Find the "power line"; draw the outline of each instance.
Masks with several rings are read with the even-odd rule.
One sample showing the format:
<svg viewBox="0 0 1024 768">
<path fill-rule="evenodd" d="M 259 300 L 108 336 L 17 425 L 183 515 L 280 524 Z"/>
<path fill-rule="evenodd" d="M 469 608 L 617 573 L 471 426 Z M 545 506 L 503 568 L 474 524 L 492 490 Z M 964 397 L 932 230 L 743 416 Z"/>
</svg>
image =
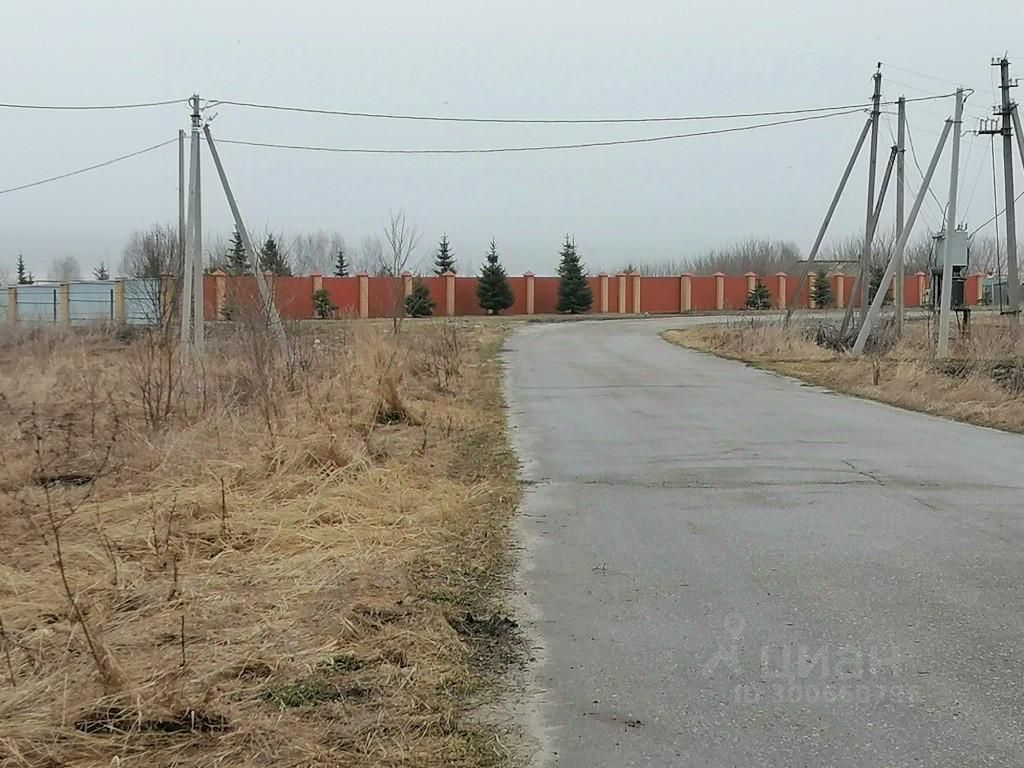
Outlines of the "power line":
<svg viewBox="0 0 1024 768">
<path fill-rule="evenodd" d="M 792 115 L 826 112 L 845 114 L 847 110 L 859 110 L 870 107 L 870 103 L 851 104 L 812 108 L 739 113 L 698 115 L 666 117 L 612 118 L 562 118 L 558 119 L 524 118 L 448 117 L 444 116 L 362 112 L 328 109 L 299 107 L 228 100 L 211 100 L 204 108 L 208 109 L 222 105 L 278 111 L 349 117 L 398 120 L 442 122 L 500 124 L 625 124 L 738 119 Z M 948 98 L 956 94 L 951 93 L 908 99 L 909 102 Z M 882 104 L 896 104 L 891 101 Z"/>
<path fill-rule="evenodd" d="M 41 185 L 66 178 L 111 165 L 115 163 L 147 153 L 176 142 L 177 138 L 174 138 L 146 148 L 99 163 L 55 176 L 25 184 L 0 190 L 0 195 Z"/>
<path fill-rule="evenodd" d="M 38 110 L 71 111 L 123 110 L 154 107 L 185 103 L 186 99 L 174 99 L 170 100 L 137 103 L 94 105 L 52 105 L 30 104 L 0 103 L 0 108 L 9 109 Z"/>
<path fill-rule="evenodd" d="M 964 84 L 906 68 L 897 66 L 885 61 L 879 62 L 888 68 L 893 69 L 930 80 L 948 85 L 959 86 Z M 988 91 L 992 96 L 996 95 L 992 91 Z"/>
<path fill-rule="evenodd" d="M 644 144 L 704 136 L 748 131 L 763 128 L 804 122 L 852 114 L 863 111 L 859 109 L 852 109 L 844 112 L 838 112 L 728 128 L 643 138 L 532 146 L 453 149 L 396 149 L 332 147 L 221 139 L 221 143 L 256 147 L 340 153 L 367 154 L 435 155 L 515 153 Z"/>
</svg>

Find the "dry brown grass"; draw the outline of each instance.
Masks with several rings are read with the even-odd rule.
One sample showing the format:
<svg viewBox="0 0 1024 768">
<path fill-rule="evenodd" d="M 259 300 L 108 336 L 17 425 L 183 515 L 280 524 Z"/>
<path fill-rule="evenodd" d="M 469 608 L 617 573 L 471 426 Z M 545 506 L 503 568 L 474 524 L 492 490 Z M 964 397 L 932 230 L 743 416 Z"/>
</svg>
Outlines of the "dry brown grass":
<svg viewBox="0 0 1024 768">
<path fill-rule="evenodd" d="M 936 360 L 929 338 L 933 330 L 925 320 L 909 322 L 905 336 L 883 355 L 866 355 L 858 360 L 823 348 L 808 339 L 806 324 L 795 323 L 786 328 L 779 322 L 761 321 L 701 326 L 665 332 L 664 337 L 672 343 L 738 360 L 839 391 L 945 417 L 1006 430 L 1024 432 L 1024 392 L 1005 377 L 993 375 L 993 366 L 1024 370 L 1024 342 L 1019 334 L 1013 333 L 1006 318 L 975 316 L 970 339 L 958 339 L 953 346 L 953 363 Z"/>
<path fill-rule="evenodd" d="M 500 741 L 471 715 L 471 702 L 485 688 L 487 636 L 508 631 L 502 623 L 465 622 L 466 612 L 490 613 L 507 564 L 507 524 L 517 496 L 514 462 L 505 440 L 496 351 L 503 333 L 495 324 L 408 323 L 397 336 L 378 324 L 306 325 L 293 363 L 272 360 L 258 329 L 242 323 L 214 334 L 202 378 L 169 383 L 172 406 L 155 424 L 139 395 L 173 352 L 146 336 L 126 343 L 103 334 L 9 333 L 0 340 L 0 622 L 0 763 L 15 766 L 286 766 L 493 765 L 505 757 Z"/>
</svg>

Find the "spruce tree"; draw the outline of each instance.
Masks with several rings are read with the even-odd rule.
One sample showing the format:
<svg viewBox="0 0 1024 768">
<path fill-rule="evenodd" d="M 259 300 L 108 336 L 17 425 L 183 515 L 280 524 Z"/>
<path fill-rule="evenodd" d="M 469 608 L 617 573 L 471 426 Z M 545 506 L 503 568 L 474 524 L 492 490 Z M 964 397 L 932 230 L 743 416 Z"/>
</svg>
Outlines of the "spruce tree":
<svg viewBox="0 0 1024 768">
<path fill-rule="evenodd" d="M 513 305 L 514 297 L 504 269 L 499 260 L 495 242 L 492 238 L 489 251 L 485 256 L 486 262 L 481 270 L 476 289 L 479 306 L 490 314 L 497 314 Z"/>
<path fill-rule="evenodd" d="M 19 253 L 16 265 L 17 283 L 20 285 L 31 284 L 33 281 L 32 277 L 26 270 L 23 255 Z"/>
<path fill-rule="evenodd" d="M 456 273 L 456 264 L 453 253 L 446 233 L 443 233 L 435 256 L 434 273 L 439 276 L 447 272 Z"/>
<path fill-rule="evenodd" d="M 110 279 L 110 274 L 104 260 L 99 265 L 93 269 L 94 278 L 99 281 L 106 281 Z"/>
<path fill-rule="evenodd" d="M 593 298 L 591 289 L 587 283 L 584 271 L 573 240 L 567 234 L 560 254 L 561 260 L 558 269 L 559 283 L 556 310 L 561 313 L 577 314 L 585 312 L 590 308 Z"/>
<path fill-rule="evenodd" d="M 233 275 L 242 275 L 251 273 L 252 269 L 239 232 L 236 229 L 233 233 L 231 244 L 225 255 L 225 264 L 227 273 Z"/>
<path fill-rule="evenodd" d="M 869 276 L 869 302 L 873 301 L 878 289 L 880 288 L 885 269 L 883 265 L 875 265 L 870 267 Z M 892 295 L 888 290 L 883 299 L 883 304 L 888 304 L 892 303 Z"/>
<path fill-rule="evenodd" d="M 754 288 L 748 292 L 746 300 L 746 307 L 750 309 L 762 310 L 771 308 L 771 293 L 767 286 L 759 280 L 757 280 Z"/>
<path fill-rule="evenodd" d="M 811 297 L 816 308 L 824 308 L 830 306 L 833 301 L 833 295 L 825 268 L 819 268 L 815 274 L 815 280 Z"/>
<path fill-rule="evenodd" d="M 281 252 L 273 236 L 269 235 L 265 243 L 261 249 L 260 260 L 262 269 L 266 272 L 270 272 L 275 275 L 284 276 L 292 276 L 292 271 L 285 256 Z"/>
<path fill-rule="evenodd" d="M 337 277 L 347 277 L 349 274 L 349 265 L 343 247 L 339 247 L 335 258 L 334 271 L 334 275 Z"/>
<path fill-rule="evenodd" d="M 426 285 L 418 278 L 414 280 L 412 289 L 410 293 L 405 299 L 405 309 L 407 314 L 412 317 L 427 317 L 432 315 L 435 302 L 431 299 L 429 291 Z"/>
</svg>

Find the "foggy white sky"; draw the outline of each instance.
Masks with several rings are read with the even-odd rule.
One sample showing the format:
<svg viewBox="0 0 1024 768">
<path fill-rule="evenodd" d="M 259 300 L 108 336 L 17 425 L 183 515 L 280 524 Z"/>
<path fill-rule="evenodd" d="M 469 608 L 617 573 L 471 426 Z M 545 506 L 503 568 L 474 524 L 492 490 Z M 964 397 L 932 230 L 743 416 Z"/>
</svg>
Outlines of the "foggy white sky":
<svg viewBox="0 0 1024 768">
<path fill-rule="evenodd" d="M 954 2 L 768 2 L 592 1 L 300 2 L 120 2 L 116 1 L 5 3 L 0 41 L 6 63 L 0 102 L 75 104 L 154 100 L 189 96 L 356 110 L 503 117 L 649 116 L 784 109 L 866 101 L 876 60 L 973 87 L 965 129 L 993 103 L 990 57 L 1008 50 L 1024 78 L 1024 18 L 1018 2 L 996 0 L 969 8 Z M 640 146 L 515 155 L 415 157 L 333 155 L 225 146 L 221 150 L 247 222 L 254 231 L 339 230 L 351 246 L 379 229 L 389 210 L 403 209 L 425 234 L 421 252 L 447 230 L 458 259 L 478 265 L 493 236 L 510 272 L 552 273 L 562 235 L 572 232 L 587 265 L 594 270 L 655 259 L 677 258 L 751 235 L 791 239 L 807 252 L 864 118 L 860 114 L 799 125 Z M 39 276 L 55 257 L 73 253 L 86 269 L 104 259 L 115 265 L 130 230 L 177 220 L 177 156 L 173 145 L 118 165 L 0 198 L 0 270 L 12 268 L 19 251 Z M 222 138 L 359 147 L 473 147 L 602 140 L 724 127 L 724 122 L 623 126 L 501 126 L 410 123 L 264 112 L 221 106 L 213 125 Z M 0 110 L 0 189 L 33 181 L 155 144 L 188 125 L 186 109 L 173 106 L 129 112 L 67 113 Z M 966 219 L 978 224 L 993 214 L 987 139 L 962 149 Z M 910 106 L 920 163 L 926 162 L 952 100 Z M 204 155 L 204 228 L 211 237 L 232 228 L 208 155 Z M 950 91 L 952 85 L 885 66 L 885 98 Z M 836 219 L 834 233 L 848 234 L 863 226 L 865 163 L 860 164 Z M 941 166 L 934 188 L 944 202 L 949 166 Z M 879 154 L 886 154 L 891 141 L 883 123 Z"/>
</svg>

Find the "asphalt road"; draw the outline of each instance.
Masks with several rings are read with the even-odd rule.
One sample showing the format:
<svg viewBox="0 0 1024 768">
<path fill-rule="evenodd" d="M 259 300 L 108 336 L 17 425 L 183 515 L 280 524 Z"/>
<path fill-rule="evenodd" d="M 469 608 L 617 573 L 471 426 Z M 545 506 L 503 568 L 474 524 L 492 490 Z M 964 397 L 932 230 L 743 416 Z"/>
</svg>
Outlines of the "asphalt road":
<svg viewBox="0 0 1024 768">
<path fill-rule="evenodd" d="M 1024 766 L 1024 514 L 1021 504 L 1024 438 L 850 398 L 665 343 L 656 332 L 686 323 L 678 319 L 537 325 L 514 334 L 507 347 L 507 390 L 514 433 L 528 485 L 522 509 L 524 617 L 536 645 L 535 688 L 525 707 L 535 741 L 535 766 L 624 766 Z"/>
</svg>

